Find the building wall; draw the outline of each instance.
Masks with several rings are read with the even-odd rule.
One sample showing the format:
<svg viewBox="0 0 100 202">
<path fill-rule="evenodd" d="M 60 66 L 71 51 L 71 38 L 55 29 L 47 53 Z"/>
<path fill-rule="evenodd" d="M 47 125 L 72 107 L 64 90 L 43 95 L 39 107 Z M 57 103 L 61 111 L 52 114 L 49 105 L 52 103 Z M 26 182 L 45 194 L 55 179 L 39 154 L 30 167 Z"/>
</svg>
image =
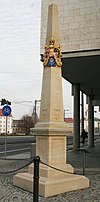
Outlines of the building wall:
<svg viewBox="0 0 100 202">
<path fill-rule="evenodd" d="M 98 49 L 100 48 L 100 0 L 42 0 L 41 11 L 42 11 L 41 16 L 42 17 L 41 24 L 41 53 L 45 52 L 44 51 L 44 48 L 46 36 L 47 19 L 48 11 L 48 6 L 52 3 L 58 4 L 59 14 L 59 23 L 60 37 L 62 49 L 62 52 L 75 51 L 85 50 Z"/>
<path fill-rule="evenodd" d="M 2 116 L 0 116 L 0 133 L 6 133 L 6 117 Z M 12 133 L 12 117 L 8 117 L 7 120 L 8 118 L 7 123 L 7 128 L 8 134 Z"/>
<path fill-rule="evenodd" d="M 21 126 L 21 122 L 23 122 L 19 119 L 17 120 L 13 120 L 13 133 L 18 134 L 16 133 L 20 134 L 18 133 L 24 133 L 25 131 L 26 130 L 22 127 Z"/>
<path fill-rule="evenodd" d="M 2 133 L 6 133 L 6 117 L 2 115 L 2 111 L 0 108 L 0 135 Z M 8 134 L 12 133 L 13 130 L 12 125 L 13 120 L 12 115 L 11 115 L 7 117 L 7 130 Z"/>
</svg>

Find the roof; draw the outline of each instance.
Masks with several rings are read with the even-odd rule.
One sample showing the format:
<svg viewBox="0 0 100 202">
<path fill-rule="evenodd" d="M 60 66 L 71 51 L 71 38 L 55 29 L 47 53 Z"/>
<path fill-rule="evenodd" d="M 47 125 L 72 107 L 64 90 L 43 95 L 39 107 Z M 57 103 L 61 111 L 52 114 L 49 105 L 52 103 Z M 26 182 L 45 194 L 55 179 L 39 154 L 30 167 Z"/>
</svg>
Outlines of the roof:
<svg viewBox="0 0 100 202">
<path fill-rule="evenodd" d="M 67 123 L 73 123 L 74 121 L 74 119 L 72 118 L 64 118 L 64 121 Z"/>
<path fill-rule="evenodd" d="M 100 100 L 100 63 L 100 50 L 90 50 L 92 51 L 87 51 L 68 53 L 63 53 L 62 63 L 63 61 L 62 70 L 62 74 L 63 78 L 64 78 L 72 84 L 80 84 L 80 90 L 88 96 L 89 95 L 93 95 L 93 99 L 96 100 Z"/>
</svg>

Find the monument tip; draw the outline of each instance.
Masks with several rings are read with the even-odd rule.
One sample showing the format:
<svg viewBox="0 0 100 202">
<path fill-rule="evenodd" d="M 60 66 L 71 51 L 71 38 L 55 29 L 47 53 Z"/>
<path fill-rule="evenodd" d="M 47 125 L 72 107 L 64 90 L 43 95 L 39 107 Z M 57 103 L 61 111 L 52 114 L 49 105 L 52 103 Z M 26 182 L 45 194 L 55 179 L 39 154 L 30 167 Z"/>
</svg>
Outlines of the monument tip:
<svg viewBox="0 0 100 202">
<path fill-rule="evenodd" d="M 57 5 L 53 3 L 49 5 L 48 10 L 48 14 L 47 27 L 46 42 L 47 45 L 49 45 L 49 41 L 53 38 L 55 41 L 55 45 L 61 44 L 60 43 L 59 29 L 59 25 L 58 18 L 59 20 L 58 15 L 58 5 Z"/>
</svg>

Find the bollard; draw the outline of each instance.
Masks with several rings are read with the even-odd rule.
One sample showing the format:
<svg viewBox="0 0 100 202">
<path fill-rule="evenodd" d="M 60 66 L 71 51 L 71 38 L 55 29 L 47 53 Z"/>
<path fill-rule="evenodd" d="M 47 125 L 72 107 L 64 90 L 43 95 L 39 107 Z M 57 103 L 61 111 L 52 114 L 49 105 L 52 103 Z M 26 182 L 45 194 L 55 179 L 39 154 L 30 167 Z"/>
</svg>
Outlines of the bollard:
<svg viewBox="0 0 100 202">
<path fill-rule="evenodd" d="M 33 183 L 34 181 L 33 190 L 33 202 L 38 202 L 39 190 L 39 169 L 40 157 L 39 156 L 35 156 L 33 159 L 34 165 L 34 170 Z"/>
<path fill-rule="evenodd" d="M 80 151 L 83 152 L 83 175 L 85 175 L 86 162 L 86 153 L 89 153 L 88 150 L 87 150 L 83 148 L 80 148 L 76 151 Z"/>
<path fill-rule="evenodd" d="M 36 143 L 31 143 L 30 146 L 31 146 L 30 151 L 30 158 L 34 158 L 36 155 Z"/>
<path fill-rule="evenodd" d="M 83 175 L 85 175 L 85 171 L 86 163 L 86 152 L 87 151 L 83 150 Z"/>
</svg>

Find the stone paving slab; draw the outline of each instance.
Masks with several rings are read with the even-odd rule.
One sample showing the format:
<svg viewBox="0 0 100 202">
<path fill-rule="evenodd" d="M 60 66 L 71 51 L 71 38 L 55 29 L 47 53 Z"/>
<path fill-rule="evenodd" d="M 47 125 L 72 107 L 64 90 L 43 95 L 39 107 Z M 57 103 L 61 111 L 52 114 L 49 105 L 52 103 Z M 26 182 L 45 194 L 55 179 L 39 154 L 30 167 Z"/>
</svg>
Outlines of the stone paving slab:
<svg viewBox="0 0 100 202">
<path fill-rule="evenodd" d="M 100 151 L 100 143 L 98 144 L 97 144 L 95 148 L 91 150 L 87 158 L 86 159 L 86 175 L 90 180 L 90 187 L 86 189 L 71 192 L 60 194 L 56 196 L 50 197 L 46 199 L 42 198 L 44 197 L 39 197 L 39 202 L 100 202 Z M 4 175 L 0 174 L 0 202 L 32 202 L 33 200 L 33 194 L 23 190 L 14 186 L 13 185 L 13 177 L 16 173 L 21 172 L 27 171 L 27 167 L 15 173 L 7 174 Z M 30 159 L 22 160 L 4 160 L 0 159 L 0 172 L 4 172 L 12 170 L 20 167 L 28 163 L 29 163 Z M 82 174 L 83 170 L 82 169 L 82 153 L 78 152 L 74 152 L 71 150 L 72 151 L 68 151 L 68 160 L 75 168 L 75 172 L 78 174 Z M 12 158 L 24 158 L 28 158 L 29 156 L 27 152 L 26 155 L 24 153 L 24 157 L 21 155 L 17 156 L 12 156 Z"/>
<path fill-rule="evenodd" d="M 87 176 L 91 181 L 90 188 L 76 191 L 72 192 L 70 192 L 58 195 L 59 196 L 50 197 L 46 199 L 39 197 L 39 201 L 42 202 L 65 202 L 63 201 L 70 202 L 90 202 L 94 201 L 96 202 L 100 202 L 100 174 L 96 173 L 97 174 L 87 175 Z M 16 187 L 14 187 L 12 183 L 12 179 L 13 175 L 7 175 L 3 176 L 0 176 L 0 202 L 20 202 L 32 202 L 33 200 L 33 194 Z"/>
</svg>

